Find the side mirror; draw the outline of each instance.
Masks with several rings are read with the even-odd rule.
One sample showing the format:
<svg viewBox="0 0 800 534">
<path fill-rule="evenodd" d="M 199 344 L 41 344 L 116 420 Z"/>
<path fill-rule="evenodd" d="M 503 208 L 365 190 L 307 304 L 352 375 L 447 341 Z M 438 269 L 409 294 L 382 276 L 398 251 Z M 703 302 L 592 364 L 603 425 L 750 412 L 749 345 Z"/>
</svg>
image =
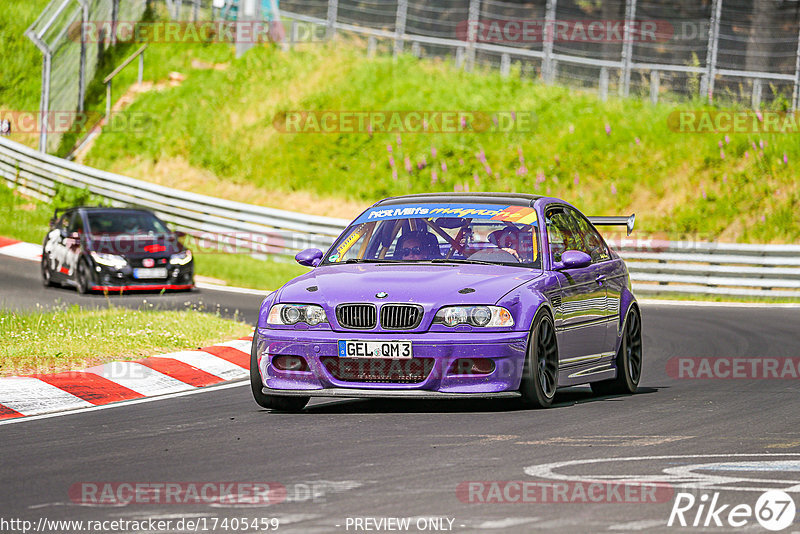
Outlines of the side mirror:
<svg viewBox="0 0 800 534">
<path fill-rule="evenodd" d="M 574 250 L 569 250 L 562 253 L 561 261 L 556 263 L 553 267 L 554 270 L 558 271 L 579 268 L 590 266 L 592 261 L 590 256 L 585 252 Z"/>
<path fill-rule="evenodd" d="M 320 250 L 315 248 L 310 248 L 300 252 L 295 256 L 295 260 L 301 265 L 309 267 L 316 267 L 321 261 L 324 253 Z"/>
</svg>

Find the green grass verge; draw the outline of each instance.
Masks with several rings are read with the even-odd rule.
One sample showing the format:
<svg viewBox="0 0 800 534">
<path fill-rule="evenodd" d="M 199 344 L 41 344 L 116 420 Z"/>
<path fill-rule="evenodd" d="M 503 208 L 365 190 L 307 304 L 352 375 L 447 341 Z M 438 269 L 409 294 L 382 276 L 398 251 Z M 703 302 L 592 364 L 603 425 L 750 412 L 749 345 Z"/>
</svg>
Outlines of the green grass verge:
<svg viewBox="0 0 800 534">
<path fill-rule="evenodd" d="M 2 60 L 0 68 L 0 111 L 7 110 L 34 111 L 38 110 L 41 91 L 42 54 L 24 34 L 27 27 L 35 21 L 50 0 L 18 0 L 3 3 L 0 13 L 0 51 L 2 51 Z"/>
<path fill-rule="evenodd" d="M 194 254 L 195 271 L 197 275 L 210 277 L 222 280 L 228 285 L 256 289 L 275 290 L 291 279 L 311 270 L 296 264 L 293 260 L 277 261 L 273 259 L 262 260 L 243 254 L 217 254 L 201 252 Z"/>
<path fill-rule="evenodd" d="M 365 59 L 363 49 L 341 41 L 330 45 L 316 45 L 284 53 L 273 47 L 257 47 L 222 71 L 189 69 L 181 86 L 141 95 L 129 109 L 149 115 L 144 129 L 100 137 L 86 160 L 90 165 L 135 174 L 142 161 L 184 161 L 188 167 L 208 172 L 227 182 L 248 184 L 274 192 L 304 191 L 365 202 L 396 194 L 427 191 L 515 191 L 555 195 L 568 199 L 590 214 L 638 213 L 637 230 L 677 239 L 692 236 L 747 242 L 793 242 L 800 239 L 800 183 L 795 178 L 800 160 L 800 148 L 795 135 L 767 134 L 690 134 L 671 132 L 666 119 L 677 109 L 711 109 L 696 102 L 651 104 L 638 98 L 599 100 L 595 93 L 539 83 L 522 75 L 518 65 L 506 79 L 494 71 L 462 72 L 447 62 L 409 57 Z M 510 110 L 534 112 L 536 119 L 533 131 L 473 134 L 373 134 L 365 133 L 283 134 L 274 129 L 273 117 L 287 110 Z M 179 55 L 186 50 L 173 45 Z"/>
<path fill-rule="evenodd" d="M 52 311 L 18 312 L 0 310 L 0 376 L 7 376 L 75 370 L 113 361 L 137 359 L 158 353 L 198 348 L 252 334 L 252 327 L 244 323 L 195 310 L 173 311 L 135 310 L 113 307 L 102 309 L 81 309 L 77 304 Z"/>
</svg>

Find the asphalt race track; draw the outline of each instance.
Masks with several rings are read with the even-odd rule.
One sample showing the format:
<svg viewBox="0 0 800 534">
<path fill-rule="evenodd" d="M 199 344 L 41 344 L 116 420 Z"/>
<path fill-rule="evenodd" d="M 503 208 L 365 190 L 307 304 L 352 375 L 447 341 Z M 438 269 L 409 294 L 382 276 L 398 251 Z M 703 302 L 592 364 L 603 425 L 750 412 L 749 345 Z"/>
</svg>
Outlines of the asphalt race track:
<svg viewBox="0 0 800 534">
<path fill-rule="evenodd" d="M 246 385 L 209 390 L 196 394 L 114 406 L 92 411 L 14 422 L 0 426 L 0 510 L 4 519 L 49 520 L 203 520 L 207 531 L 231 532 L 232 520 L 223 528 L 223 518 L 279 518 L 278 532 L 390 532 L 386 518 L 410 518 L 409 531 L 496 532 L 697 532 L 766 531 L 751 517 L 745 527 L 692 527 L 698 507 L 686 512 L 687 527 L 667 526 L 676 495 L 647 502 L 588 502 L 570 489 L 569 498 L 550 502 L 469 502 L 491 494 L 464 488 L 491 488 L 489 481 L 552 482 L 559 477 L 578 485 L 590 480 L 664 480 L 669 491 L 688 493 L 729 505 L 721 520 L 735 504 L 753 505 L 766 489 L 786 489 L 800 506 L 800 397 L 797 380 L 679 379 L 667 375 L 667 361 L 673 357 L 800 357 L 800 309 L 645 305 L 643 309 L 645 364 L 640 393 L 632 396 L 596 398 L 586 387 L 561 391 L 552 410 L 521 410 L 514 401 L 428 403 L 416 401 L 337 400 L 313 401 L 302 414 L 282 414 L 261 410 L 253 401 Z M 176 504 L 135 502 L 118 506 L 91 504 L 75 494 L 81 483 L 227 482 L 279 483 L 286 488 L 285 500 L 275 504 Z M 3 306 L 105 301 L 102 297 L 78 297 L 73 290 L 43 289 L 30 262 L 1 258 L 0 285 Z M 260 297 L 201 291 L 192 294 L 115 298 L 111 301 L 137 307 L 142 300 L 181 308 L 187 300 L 202 299 L 207 308 L 238 309 L 248 321 L 254 319 Z M 798 519 L 782 532 L 800 532 Z M 174 527 L 146 532 L 184 532 Z M 469 481 L 484 481 L 485 485 L 469 486 Z M 516 493 L 498 500 L 514 501 Z M 545 466 L 561 461 L 572 465 Z"/>
</svg>

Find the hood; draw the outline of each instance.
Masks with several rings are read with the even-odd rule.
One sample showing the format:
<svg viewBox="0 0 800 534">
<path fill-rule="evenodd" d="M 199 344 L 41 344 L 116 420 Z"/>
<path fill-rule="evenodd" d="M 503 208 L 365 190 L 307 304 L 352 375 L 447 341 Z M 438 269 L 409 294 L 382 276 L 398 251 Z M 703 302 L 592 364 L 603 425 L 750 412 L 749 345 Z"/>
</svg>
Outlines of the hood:
<svg viewBox="0 0 800 534">
<path fill-rule="evenodd" d="M 103 253 L 114 254 L 129 257 L 163 256 L 177 253 L 184 250 L 183 244 L 179 243 L 175 235 L 162 235 L 158 236 L 119 234 L 105 234 L 101 235 L 89 235 L 87 242 L 87 249 Z"/>
<path fill-rule="evenodd" d="M 511 290 L 542 275 L 542 271 L 519 267 L 465 264 L 352 264 L 323 266 L 289 282 L 280 291 L 277 302 L 315 303 L 326 304 L 331 310 L 339 303 L 363 302 L 384 303 L 414 303 L 422 305 L 426 308 L 448 304 L 494 304 Z M 389 294 L 380 300 L 376 294 L 382 292 Z M 463 293 L 458 292 L 467 288 L 474 290 Z"/>
</svg>

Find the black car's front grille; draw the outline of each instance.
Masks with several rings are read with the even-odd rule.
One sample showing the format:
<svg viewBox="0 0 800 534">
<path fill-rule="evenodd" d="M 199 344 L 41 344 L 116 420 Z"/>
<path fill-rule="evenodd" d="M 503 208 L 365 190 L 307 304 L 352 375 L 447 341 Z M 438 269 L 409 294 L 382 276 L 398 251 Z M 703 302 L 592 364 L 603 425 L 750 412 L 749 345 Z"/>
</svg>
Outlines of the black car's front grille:
<svg viewBox="0 0 800 534">
<path fill-rule="evenodd" d="M 423 314 L 423 308 L 418 305 L 394 304 L 386 304 L 381 307 L 380 318 L 382 328 L 387 329 L 412 329 L 420 324 Z"/>
<path fill-rule="evenodd" d="M 371 329 L 376 327 L 377 317 L 376 307 L 372 304 L 343 304 L 336 307 L 336 315 L 339 325 L 344 328 L 353 329 Z"/>
<path fill-rule="evenodd" d="M 327 370 L 337 380 L 349 382 L 394 383 L 421 383 L 427 378 L 434 366 L 434 358 L 426 358 L 395 359 L 385 358 L 354 358 L 322 357 L 321 361 Z"/>
</svg>

